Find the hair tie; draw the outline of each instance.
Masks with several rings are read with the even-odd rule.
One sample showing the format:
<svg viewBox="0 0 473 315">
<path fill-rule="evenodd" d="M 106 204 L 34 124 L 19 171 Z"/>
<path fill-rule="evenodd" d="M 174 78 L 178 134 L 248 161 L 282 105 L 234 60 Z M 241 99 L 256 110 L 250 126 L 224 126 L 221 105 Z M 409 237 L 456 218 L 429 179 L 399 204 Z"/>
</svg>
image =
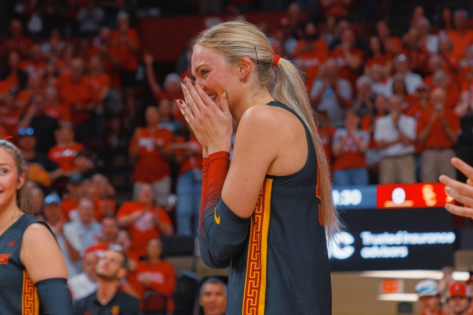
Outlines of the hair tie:
<svg viewBox="0 0 473 315">
<path fill-rule="evenodd" d="M 274 54 L 274 59 L 272 65 L 272 69 L 276 69 L 275 68 L 280 59 L 280 57 L 276 52 L 275 44 L 272 45 Z"/>
</svg>

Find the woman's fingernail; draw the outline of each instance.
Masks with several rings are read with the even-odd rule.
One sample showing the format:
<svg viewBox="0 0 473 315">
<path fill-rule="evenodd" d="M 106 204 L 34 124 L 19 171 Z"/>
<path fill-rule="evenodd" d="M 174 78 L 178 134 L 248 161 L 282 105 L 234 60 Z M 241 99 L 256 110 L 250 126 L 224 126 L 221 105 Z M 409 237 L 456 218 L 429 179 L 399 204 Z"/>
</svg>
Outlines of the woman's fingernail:
<svg viewBox="0 0 473 315">
<path fill-rule="evenodd" d="M 181 86 L 184 91 L 187 91 L 187 89 L 185 85 L 181 83 Z"/>
<path fill-rule="evenodd" d="M 195 81 L 191 81 L 191 83 L 193 86 L 197 86 L 196 85 Z"/>
<path fill-rule="evenodd" d="M 186 76 L 183 80 L 184 84 L 187 84 L 188 81 Z"/>
<path fill-rule="evenodd" d="M 450 194 L 452 190 L 451 188 L 447 186 L 446 188 L 445 186 L 445 191 Z"/>
</svg>

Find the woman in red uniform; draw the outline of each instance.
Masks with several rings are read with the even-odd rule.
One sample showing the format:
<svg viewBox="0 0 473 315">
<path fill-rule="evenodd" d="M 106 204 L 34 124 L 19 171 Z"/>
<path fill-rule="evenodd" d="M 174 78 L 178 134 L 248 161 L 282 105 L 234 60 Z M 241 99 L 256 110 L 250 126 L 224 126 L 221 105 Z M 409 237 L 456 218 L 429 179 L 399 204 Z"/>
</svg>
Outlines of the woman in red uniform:
<svg viewBox="0 0 473 315">
<path fill-rule="evenodd" d="M 330 183 L 327 163 L 312 115 L 309 99 L 299 72 L 290 62 L 276 55 L 266 36 L 256 26 L 243 22 L 226 22 L 208 29 L 199 35 L 194 46 L 192 58 L 192 71 L 195 81 L 186 78 L 182 86 L 186 101 L 180 101 L 180 108 L 203 147 L 204 167 L 202 204 L 199 225 L 199 237 L 202 258 L 207 265 L 218 268 L 230 267 L 227 315 L 242 314 L 307 314 L 324 315 L 331 314 L 331 288 L 326 239 L 326 232 L 330 237 L 339 227 L 337 214 L 332 204 Z M 232 131 L 232 117 L 238 121 L 231 168 L 229 164 Z"/>
<path fill-rule="evenodd" d="M 41 224 L 31 215 L 26 213 L 31 211 L 27 189 L 24 185 L 25 179 L 25 171 L 24 160 L 17 148 L 8 141 L 0 140 L 0 280 L 0 309 L 2 315 L 44 314 L 55 315 L 72 314 L 72 304 L 71 295 L 67 285 L 67 273 L 65 264 L 59 248 L 52 233 L 45 224 Z"/>
</svg>

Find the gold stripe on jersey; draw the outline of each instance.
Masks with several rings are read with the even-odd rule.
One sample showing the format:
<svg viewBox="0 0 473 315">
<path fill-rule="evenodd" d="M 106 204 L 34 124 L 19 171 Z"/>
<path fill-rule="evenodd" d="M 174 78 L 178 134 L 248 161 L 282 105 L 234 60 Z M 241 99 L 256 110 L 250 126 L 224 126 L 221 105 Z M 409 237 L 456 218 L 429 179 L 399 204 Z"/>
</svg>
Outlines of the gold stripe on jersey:
<svg viewBox="0 0 473 315">
<path fill-rule="evenodd" d="M 255 209 L 251 219 L 251 226 L 247 257 L 247 264 L 245 282 L 243 297 L 242 314 L 249 315 L 262 315 L 265 311 L 265 302 L 267 274 L 268 233 L 270 217 L 271 193 L 272 189 L 273 179 L 266 178 L 261 189 Z"/>
<path fill-rule="evenodd" d="M 23 272 L 23 279 L 22 302 L 22 315 L 39 315 L 39 299 L 37 293 L 36 287 L 31 280 L 25 269 Z"/>
</svg>

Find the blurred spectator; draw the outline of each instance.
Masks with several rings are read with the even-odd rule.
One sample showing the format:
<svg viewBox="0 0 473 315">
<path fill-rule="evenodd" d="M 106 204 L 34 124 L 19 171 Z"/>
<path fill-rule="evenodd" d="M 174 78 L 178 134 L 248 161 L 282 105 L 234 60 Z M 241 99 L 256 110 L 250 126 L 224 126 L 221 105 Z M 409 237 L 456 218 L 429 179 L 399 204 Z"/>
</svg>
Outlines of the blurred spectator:
<svg viewBox="0 0 473 315">
<path fill-rule="evenodd" d="M 159 115 L 159 125 L 158 123 L 159 128 L 164 129 L 171 131 L 175 135 L 182 135 L 183 131 L 183 127 L 181 122 L 175 119 L 172 113 L 172 105 L 170 99 L 162 99 L 159 103 L 158 109 Z"/>
<path fill-rule="evenodd" d="M 172 264 L 164 260 L 162 254 L 162 242 L 157 238 L 150 238 L 146 244 L 146 253 L 145 260 L 138 263 L 136 267 L 136 282 L 133 286 L 133 289 L 143 298 L 146 292 L 156 293 L 164 296 L 168 302 L 163 308 L 168 313 L 172 313 L 174 309 L 174 302 L 172 296 L 174 292 L 176 284 L 176 278 L 174 268 Z M 146 301 L 143 301 L 141 309 L 146 311 Z"/>
<path fill-rule="evenodd" d="M 417 89 L 417 92 L 418 106 L 419 104 L 418 111 L 419 116 L 421 112 L 430 108 L 430 91 L 429 86 L 425 84 L 421 84 Z M 419 119 L 418 115 L 417 115 L 413 117 L 417 119 Z"/>
<path fill-rule="evenodd" d="M 410 71 L 408 58 L 403 53 L 395 58 L 394 64 L 395 68 L 395 75 L 402 76 L 404 79 L 406 90 L 408 94 L 414 94 L 417 88 L 423 81 L 421 76 Z M 393 76 L 389 79 L 388 84 L 391 88 L 392 93 L 394 93 L 393 81 L 395 76 Z"/>
<path fill-rule="evenodd" d="M 371 36 L 369 42 L 369 49 L 368 53 L 366 57 L 366 61 L 364 65 L 365 69 L 365 74 L 370 74 L 374 65 L 380 66 L 384 68 L 384 73 L 391 73 L 392 69 L 392 59 L 390 55 L 385 52 L 384 47 L 381 43 L 379 37 L 375 36 Z"/>
<path fill-rule="evenodd" d="M 128 274 L 127 279 L 129 278 L 130 274 L 130 273 L 135 271 L 137 262 L 139 261 L 139 257 L 135 253 L 131 251 L 131 241 L 130 236 L 127 230 L 121 229 L 119 229 L 117 233 L 116 240 L 116 244 L 122 247 L 123 251 L 127 254 L 128 258 Z"/>
<path fill-rule="evenodd" d="M 38 132 L 35 135 L 37 141 L 36 150 L 41 154 L 48 154 L 49 150 L 55 145 L 55 132 L 59 127 L 58 121 L 55 119 L 45 114 L 44 109 L 44 95 L 37 94 L 31 97 L 31 103 L 25 114 L 21 119 L 18 125 L 18 128 L 31 128 Z"/>
<path fill-rule="evenodd" d="M 45 105 L 43 110 L 46 115 L 55 119 L 60 123 L 71 123 L 71 117 L 70 108 L 68 108 L 64 105 L 60 103 L 58 90 L 53 86 L 47 86 L 44 91 L 44 101 Z"/>
<path fill-rule="evenodd" d="M 366 167 L 366 159 L 365 152 L 369 143 L 369 134 L 358 129 L 360 119 L 354 112 L 348 111 L 345 117 L 345 128 L 337 130 L 334 136 L 332 147 L 333 156 L 335 157 L 334 168 L 334 186 L 368 185 L 368 175 Z"/>
<path fill-rule="evenodd" d="M 88 198 L 83 198 L 79 200 L 78 212 L 79 220 L 66 223 L 64 226 L 64 235 L 77 251 L 83 256 L 87 248 L 94 244 L 102 237 L 101 224 L 95 221 L 94 220 L 94 203 Z"/>
<path fill-rule="evenodd" d="M 434 86 L 445 90 L 446 94 L 446 101 L 445 105 L 447 109 L 453 109 L 456 105 L 460 96 L 460 92 L 456 84 L 453 84 L 451 78 L 449 74 L 442 70 L 437 70 L 434 74 L 433 80 L 434 82 Z"/>
<path fill-rule="evenodd" d="M 322 110 L 326 110 L 331 120 L 331 125 L 337 127 L 343 126 L 345 111 L 350 105 L 352 94 L 350 83 L 346 80 L 339 77 L 338 72 L 338 67 L 336 61 L 333 59 L 329 59 L 325 64 L 321 72 L 322 72 L 320 78 L 316 80 L 313 87 L 310 96 L 311 105 L 319 111 Z"/>
<path fill-rule="evenodd" d="M 443 7 L 438 27 L 439 31 L 446 32 L 453 30 L 453 16 L 451 8 L 447 7 Z"/>
<path fill-rule="evenodd" d="M 69 278 L 68 284 L 70 288 L 73 299 L 76 301 L 83 298 L 87 296 L 96 290 L 97 286 L 97 278 L 96 269 L 99 258 L 95 253 L 89 253 L 84 256 L 82 267 L 82 273 L 75 276 Z"/>
<path fill-rule="evenodd" d="M 389 100 L 389 115 L 377 119 L 375 124 L 374 137 L 381 152 L 382 159 L 380 166 L 380 175 L 379 182 L 383 184 L 388 183 L 415 183 L 415 178 L 414 147 L 413 142 L 416 137 L 416 122 L 414 118 L 406 116 L 402 112 L 402 106 L 401 99 L 397 96 L 392 96 Z"/>
<path fill-rule="evenodd" d="M 172 111 L 174 118 L 180 121 L 183 127 L 186 127 L 186 122 L 183 116 L 178 109 L 175 99 L 184 99 L 181 88 L 181 80 L 178 74 L 172 73 L 168 74 L 165 79 L 163 88 L 157 81 L 154 73 L 153 66 L 153 57 L 151 53 L 145 51 L 143 57 L 146 67 L 147 80 L 150 88 L 156 100 L 160 103 L 164 99 L 168 99 L 172 104 Z"/>
<path fill-rule="evenodd" d="M 362 50 L 355 47 L 355 34 L 352 28 L 346 28 L 341 34 L 341 44 L 337 47 L 332 50 L 330 54 L 330 57 L 335 59 L 340 70 L 339 75 L 340 77 L 349 81 L 352 88 L 354 88 L 358 77 L 362 68 L 362 65 L 364 54 Z"/>
<path fill-rule="evenodd" d="M 384 67 L 376 64 L 372 65 L 374 66 L 371 66 L 369 75 L 372 81 L 371 88 L 371 90 L 372 94 L 379 95 L 388 96 L 390 92 L 391 87 L 387 84 L 388 82 L 386 78 L 386 73 L 388 73 Z"/>
<path fill-rule="evenodd" d="M 20 90 L 25 88 L 28 80 L 28 75 L 23 71 L 19 68 L 20 60 L 20 56 L 17 51 L 13 51 L 8 54 L 7 66 L 5 70 L 4 68 L 0 75 L 0 79 L 5 81 L 2 83 L 4 91 L 12 90 L 14 88 L 16 92 Z"/>
<path fill-rule="evenodd" d="M 469 297 L 465 283 L 459 282 L 455 282 L 450 285 L 448 290 L 447 297 L 447 304 L 448 308 L 452 311 L 452 314 L 459 315 L 468 315 L 469 306 L 471 298 Z"/>
<path fill-rule="evenodd" d="M 428 65 L 429 70 L 427 75 L 424 78 L 424 83 L 428 85 L 430 89 L 434 89 L 434 75 L 436 71 L 441 70 L 445 70 L 447 73 L 449 70 L 449 68 L 444 60 L 440 55 L 436 54 L 432 54 L 429 58 Z"/>
<path fill-rule="evenodd" d="M 43 57 L 43 53 L 39 44 L 33 44 L 29 53 L 29 58 L 21 61 L 19 66 L 21 70 L 26 72 L 30 74 L 35 73 L 41 76 L 45 73 L 46 61 Z"/>
<path fill-rule="evenodd" d="M 81 144 L 74 141 L 74 132 L 71 126 L 64 123 L 60 128 L 55 131 L 55 136 L 57 145 L 51 148 L 48 154 L 48 158 L 59 166 L 63 170 L 65 174 L 69 174 L 77 168 L 74 162 L 75 157 L 79 151 L 84 150 L 84 146 Z"/>
<path fill-rule="evenodd" d="M 19 128 L 19 147 L 28 166 L 28 178 L 44 187 L 47 187 L 51 185 L 53 181 L 63 175 L 62 171 L 55 163 L 48 159 L 46 155 L 36 152 L 36 139 L 35 130 L 30 127 L 26 128 Z"/>
<path fill-rule="evenodd" d="M 392 95 L 397 96 L 401 100 L 403 113 L 407 115 L 412 117 L 418 110 L 418 105 L 419 107 L 418 100 L 416 95 L 410 94 L 407 93 L 407 89 L 405 81 L 401 74 L 396 74 L 392 79 Z"/>
<path fill-rule="evenodd" d="M 85 254 L 93 253 L 99 257 L 101 257 L 105 251 L 109 249 L 109 247 L 116 244 L 116 239 L 118 230 L 118 226 L 117 219 L 113 215 L 109 215 L 104 217 L 102 221 L 102 238 L 98 239 L 96 243 L 86 249 Z"/>
<path fill-rule="evenodd" d="M 74 163 L 76 167 L 76 172 L 78 173 L 86 180 L 90 179 L 94 174 L 95 176 L 94 164 L 91 156 L 86 150 L 82 150 L 77 153 L 74 159 Z"/>
<path fill-rule="evenodd" d="M 29 50 L 32 44 L 32 40 L 29 38 L 23 35 L 22 24 L 20 20 L 15 19 L 10 21 L 10 37 L 3 40 L 0 44 L 0 54 L 2 58 L 7 54 L 13 51 L 16 51 L 23 56 L 29 55 Z"/>
<path fill-rule="evenodd" d="M 431 106 L 429 110 L 423 111 L 418 120 L 417 128 L 418 140 L 424 147 L 422 154 L 422 172 L 421 178 L 423 182 L 437 182 L 440 175 L 443 174 L 455 179 L 455 168 L 451 165 L 450 161 L 455 155 L 453 148 L 458 139 L 458 135 L 461 133 L 460 121 L 457 115 L 453 111 L 446 109 L 446 91 L 440 88 L 436 88 L 432 93 L 431 98 Z"/>
<path fill-rule="evenodd" d="M 67 222 L 62 213 L 60 205 L 61 201 L 60 197 L 55 194 L 50 194 L 45 198 L 44 203 L 44 213 L 46 222 L 53 232 L 62 254 L 65 262 L 69 278 L 70 278 L 78 274 L 78 270 L 75 263 L 80 260 L 80 255 L 70 243 L 64 236 L 63 231 L 64 224 Z"/>
<path fill-rule="evenodd" d="M 33 187 L 35 188 L 30 189 L 30 195 L 32 210 L 32 214 L 35 215 L 43 212 L 44 204 L 44 194 L 42 190 L 38 187 Z"/>
<path fill-rule="evenodd" d="M 325 17 L 332 16 L 338 18 L 345 18 L 349 16 L 350 11 L 350 7 L 352 3 L 352 0 L 321 0 L 320 5 L 323 11 L 323 13 Z"/>
<path fill-rule="evenodd" d="M 386 21 L 379 21 L 376 25 L 376 32 L 384 48 L 385 52 L 391 55 L 392 56 L 396 56 L 401 52 L 402 48 L 402 41 L 397 37 L 393 37 L 392 38 L 390 29 Z"/>
<path fill-rule="evenodd" d="M 330 125 L 330 118 L 327 111 L 318 111 L 315 118 L 317 123 L 317 127 L 319 136 L 323 145 L 324 150 L 329 166 L 333 166 L 332 150 L 332 146 L 333 138 L 337 128 Z"/>
<path fill-rule="evenodd" d="M 293 36 L 291 27 L 290 26 L 290 20 L 286 17 L 284 17 L 279 20 L 279 26 L 275 34 L 275 39 L 276 43 L 277 53 L 285 58 L 290 59 L 294 56 L 295 49 L 298 42 Z"/>
<path fill-rule="evenodd" d="M 453 43 L 453 53 L 458 59 L 462 59 L 465 55 L 468 46 L 473 44 L 473 31 L 468 29 L 468 12 L 463 9 L 459 9 L 454 12 L 454 22 L 455 30 L 450 30 L 447 34 Z"/>
<path fill-rule="evenodd" d="M 173 234 L 173 228 L 172 223 L 165 210 L 161 207 L 156 207 L 152 186 L 148 184 L 142 184 L 137 195 L 136 202 L 131 201 L 123 203 L 118 210 L 117 216 L 120 227 L 127 229 L 131 237 L 131 250 L 138 256 L 144 256 L 146 253 L 146 243 L 152 238 L 158 238 L 162 235 L 168 236 Z"/>
<path fill-rule="evenodd" d="M 117 29 L 111 32 L 109 40 L 110 50 L 110 54 L 118 61 L 121 72 L 120 74 L 121 78 L 121 84 L 124 89 L 131 116 L 134 117 L 135 110 L 133 98 L 133 88 L 135 85 L 135 78 L 138 62 L 138 53 L 140 45 L 137 31 L 129 26 L 129 15 L 123 11 L 117 15 L 117 20 L 118 24 Z"/>
<path fill-rule="evenodd" d="M 367 76 L 361 76 L 357 81 L 357 95 L 353 103 L 352 109 L 358 116 L 362 117 L 369 113 L 373 111 L 373 105 L 374 97 L 372 94 L 371 86 L 372 80 Z"/>
<path fill-rule="evenodd" d="M 105 17 L 104 10 L 100 6 L 96 6 L 95 0 L 87 0 L 85 6 L 80 9 L 77 15 L 77 19 L 79 31 L 80 35 L 87 37 L 88 36 L 95 35 L 98 33 L 103 21 Z"/>
<path fill-rule="evenodd" d="M 7 135 L 11 137 L 10 141 L 17 144 L 18 136 L 17 128 L 20 121 L 20 113 L 16 105 L 16 94 L 13 92 L 6 92 L 1 98 L 0 117 L 0 123 L 6 130 Z"/>
<path fill-rule="evenodd" d="M 457 70 L 460 60 L 461 62 L 462 57 L 460 57 L 454 54 L 453 49 L 453 44 L 451 39 L 447 36 L 440 36 L 439 39 L 439 55 L 443 58 L 447 65 L 448 66 L 449 72 L 454 72 Z"/>
<path fill-rule="evenodd" d="M 431 34 L 431 25 L 428 19 L 424 17 L 421 17 L 416 21 L 415 26 L 418 31 L 419 36 L 419 40 L 418 44 L 422 50 L 428 54 L 435 54 L 438 52 L 439 40 L 438 36 Z"/>
<path fill-rule="evenodd" d="M 100 314 L 110 314 L 133 315 L 138 314 L 139 308 L 139 302 L 137 299 L 123 291 L 120 286 L 121 280 L 125 278 L 127 273 L 127 259 L 126 255 L 120 248 L 105 251 L 99 260 L 95 269 L 97 281 L 96 287 L 96 291 L 89 294 L 81 300 L 77 301 L 74 308 L 76 315 L 84 315 L 93 313 Z"/>
<path fill-rule="evenodd" d="M 444 315 L 440 308 L 440 293 L 438 289 L 438 285 L 436 281 L 428 279 L 427 280 L 423 280 L 417 283 L 415 288 L 418 295 L 422 311 L 422 315 L 426 315 L 430 314 L 437 315 Z"/>
<path fill-rule="evenodd" d="M 218 278 L 208 278 L 202 283 L 200 291 L 199 299 L 199 303 L 203 310 L 203 315 L 224 315 L 226 310 L 227 294 L 227 285 Z"/>
<path fill-rule="evenodd" d="M 25 111 L 32 100 L 32 98 L 38 94 L 43 94 L 42 82 L 41 77 L 38 73 L 34 72 L 30 72 L 28 75 L 28 80 L 27 87 L 19 92 L 17 96 L 17 105 L 20 110 Z"/>
<path fill-rule="evenodd" d="M 329 47 L 333 47 L 333 44 L 336 39 L 336 24 L 337 22 L 335 18 L 336 17 L 330 16 L 328 18 L 327 16 L 325 23 L 322 28 L 320 33 L 320 37 L 325 40 Z"/>
<path fill-rule="evenodd" d="M 424 6 L 418 5 L 414 8 L 411 18 L 411 27 L 416 25 L 422 18 L 425 18 Z"/>
<path fill-rule="evenodd" d="M 189 140 L 186 142 L 184 138 L 180 137 L 174 146 L 176 157 L 176 161 L 179 166 L 179 174 L 176 188 L 178 199 L 176 211 L 177 230 L 177 234 L 182 235 L 197 235 L 197 229 L 201 197 L 202 179 L 202 173 L 201 169 L 202 161 L 202 147 L 192 131 Z M 190 225 L 192 221 L 194 224 Z"/>
<path fill-rule="evenodd" d="M 171 188 L 170 167 L 169 157 L 171 156 L 170 145 L 173 141 L 173 134 L 168 130 L 159 128 L 159 114 L 156 107 L 148 107 L 146 111 L 146 117 L 147 127 L 136 129 L 130 144 L 129 153 L 135 167 L 134 178 L 134 196 L 136 196 L 142 185 L 146 183 L 152 184 L 155 196 L 157 199 L 158 205 L 163 206 L 167 204 L 167 199 L 170 193 Z"/>
<path fill-rule="evenodd" d="M 115 214 L 116 206 L 114 199 L 110 198 L 115 195 L 115 191 L 112 185 L 110 185 L 107 178 L 101 174 L 95 174 L 90 178 L 88 188 L 88 195 L 94 203 L 95 207 L 95 211 L 94 216 L 97 221 L 102 222 L 103 217 L 112 216 Z"/>
<path fill-rule="evenodd" d="M 89 80 L 84 74 L 84 62 L 80 59 L 74 59 L 71 64 L 71 76 L 66 76 L 62 79 L 60 87 L 60 95 L 65 105 L 70 108 L 72 121 L 75 127 L 75 133 L 78 141 L 88 147 L 92 139 L 95 135 L 95 130 L 93 120 L 93 112 L 96 108 L 97 94 Z"/>
<path fill-rule="evenodd" d="M 305 79 L 305 83 L 308 91 L 319 73 L 319 70 L 322 64 L 324 64 L 328 56 L 328 46 L 324 39 L 319 38 L 316 27 L 314 23 L 310 22 L 306 24 L 304 32 L 304 38 L 298 41 L 294 51 L 294 58 L 299 62 L 301 67 L 306 74 Z"/>
</svg>

